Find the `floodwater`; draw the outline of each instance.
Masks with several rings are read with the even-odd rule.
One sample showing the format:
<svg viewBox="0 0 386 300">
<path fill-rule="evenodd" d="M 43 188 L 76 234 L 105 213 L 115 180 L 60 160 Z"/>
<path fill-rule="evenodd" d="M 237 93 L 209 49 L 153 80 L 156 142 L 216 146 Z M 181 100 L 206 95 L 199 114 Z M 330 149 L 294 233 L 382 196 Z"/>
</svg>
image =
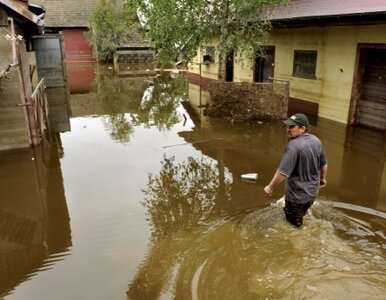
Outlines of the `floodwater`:
<svg viewBox="0 0 386 300">
<path fill-rule="evenodd" d="M 384 299 L 386 294 L 386 176 L 385 159 L 386 147 L 384 134 L 361 128 L 349 128 L 324 119 L 312 120 L 311 130 L 323 141 L 329 160 L 328 186 L 320 190 L 320 196 L 305 218 L 305 225 L 300 229 L 293 228 L 285 221 L 282 211 L 283 188 L 278 188 L 272 198 L 265 196 L 263 189 L 274 173 L 287 140 L 285 128 L 281 122 L 245 122 L 211 119 L 204 116 L 202 107 L 208 95 L 175 73 L 145 78 L 116 77 L 112 71 L 100 72 L 95 69 L 95 78 L 88 93 L 70 95 L 70 117 L 67 131 L 50 135 L 40 148 L 0 152 L 0 298 L 9 299 L 344 299 Z M 258 173 L 256 182 L 241 181 L 241 174 Z"/>
</svg>

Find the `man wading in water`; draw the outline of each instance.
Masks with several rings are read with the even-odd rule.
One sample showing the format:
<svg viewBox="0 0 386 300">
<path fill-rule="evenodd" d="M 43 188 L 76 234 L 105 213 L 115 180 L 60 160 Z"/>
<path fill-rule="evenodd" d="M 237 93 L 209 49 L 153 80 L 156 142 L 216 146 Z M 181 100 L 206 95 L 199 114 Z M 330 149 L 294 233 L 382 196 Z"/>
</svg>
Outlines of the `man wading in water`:
<svg viewBox="0 0 386 300">
<path fill-rule="evenodd" d="M 298 113 L 283 122 L 287 125 L 287 129 L 290 140 L 286 147 L 280 164 L 270 183 L 263 190 L 271 197 L 274 187 L 286 180 L 285 187 L 285 205 L 284 210 L 286 218 L 290 223 L 297 227 L 301 226 L 303 222 L 303 218 L 307 211 L 312 205 L 318 193 L 320 187 L 326 186 L 327 164 L 327 159 L 321 141 L 315 136 L 308 133 L 308 129 L 309 123 L 306 115 Z"/>
</svg>

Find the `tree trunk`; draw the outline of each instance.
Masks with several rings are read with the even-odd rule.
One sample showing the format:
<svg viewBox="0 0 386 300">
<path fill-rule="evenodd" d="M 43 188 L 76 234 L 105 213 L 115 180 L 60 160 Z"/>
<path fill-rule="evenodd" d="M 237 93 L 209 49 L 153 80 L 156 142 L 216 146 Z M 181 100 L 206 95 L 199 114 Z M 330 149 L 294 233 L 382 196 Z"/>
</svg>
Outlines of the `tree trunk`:
<svg viewBox="0 0 386 300">
<path fill-rule="evenodd" d="M 221 53 L 219 54 L 218 71 L 218 80 L 225 80 L 226 74 L 226 55 L 225 53 Z"/>
<path fill-rule="evenodd" d="M 226 67 L 227 53 L 228 51 L 226 46 L 225 45 L 228 35 L 228 27 L 229 5 L 229 1 L 225 1 L 224 12 L 224 16 L 223 21 L 221 25 L 221 33 L 219 47 L 220 51 L 219 55 L 218 72 L 218 79 L 221 80 L 225 80 L 226 74 Z"/>
</svg>

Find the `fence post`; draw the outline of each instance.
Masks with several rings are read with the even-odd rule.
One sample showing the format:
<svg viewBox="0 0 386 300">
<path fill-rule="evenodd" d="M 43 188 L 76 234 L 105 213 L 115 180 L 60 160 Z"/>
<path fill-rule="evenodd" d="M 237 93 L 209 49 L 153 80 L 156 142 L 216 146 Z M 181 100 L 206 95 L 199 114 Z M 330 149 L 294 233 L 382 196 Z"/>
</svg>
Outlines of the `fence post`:
<svg viewBox="0 0 386 300">
<path fill-rule="evenodd" d="M 25 103 L 28 119 L 28 124 L 30 136 L 30 142 L 33 147 L 40 146 L 40 138 L 42 133 L 41 127 L 41 123 L 42 119 L 46 121 L 47 113 L 47 106 L 44 87 L 44 78 L 38 84 L 31 96 L 26 98 L 26 105 Z"/>
<path fill-rule="evenodd" d="M 28 124 L 30 136 L 30 144 L 34 147 L 39 145 L 39 136 L 37 130 L 36 118 L 34 101 L 32 97 L 27 97 L 25 100 L 25 105 L 27 113 L 28 120 Z"/>
</svg>

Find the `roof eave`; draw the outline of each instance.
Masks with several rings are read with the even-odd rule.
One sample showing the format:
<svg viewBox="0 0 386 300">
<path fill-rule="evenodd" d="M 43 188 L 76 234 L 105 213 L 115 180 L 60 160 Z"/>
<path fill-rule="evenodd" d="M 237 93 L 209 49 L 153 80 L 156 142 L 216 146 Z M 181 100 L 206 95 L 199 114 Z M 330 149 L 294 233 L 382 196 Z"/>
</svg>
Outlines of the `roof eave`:
<svg viewBox="0 0 386 300">
<path fill-rule="evenodd" d="M 22 7 L 23 6 L 17 5 L 14 1 L 8 0 L 0 0 L 0 4 L 2 4 L 10 10 L 14 11 L 16 13 L 20 16 L 29 21 L 33 23 L 39 27 L 42 28 L 44 27 L 44 15 L 40 16 L 38 16 L 32 12 L 27 9 Z"/>
<path fill-rule="evenodd" d="M 281 27 L 295 27 L 316 26 L 337 25 L 335 26 L 344 25 L 362 25 L 377 24 L 386 23 L 386 12 L 375 12 L 373 13 L 367 13 L 353 14 L 339 15 L 317 16 L 310 16 L 290 18 L 282 18 L 272 19 L 271 23 L 274 28 Z"/>
</svg>

